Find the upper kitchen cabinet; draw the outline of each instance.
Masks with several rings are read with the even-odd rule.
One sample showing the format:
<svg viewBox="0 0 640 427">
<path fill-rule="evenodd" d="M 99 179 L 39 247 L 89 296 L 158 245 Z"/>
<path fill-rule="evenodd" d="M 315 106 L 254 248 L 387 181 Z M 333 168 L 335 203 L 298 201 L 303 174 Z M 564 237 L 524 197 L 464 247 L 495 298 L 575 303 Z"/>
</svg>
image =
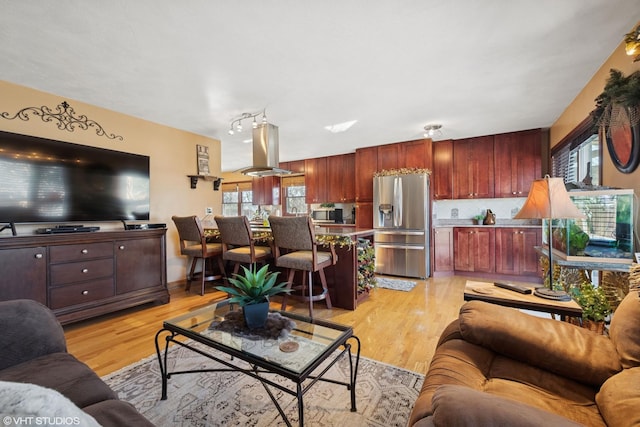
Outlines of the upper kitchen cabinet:
<svg viewBox="0 0 640 427">
<path fill-rule="evenodd" d="M 395 143 L 393 144 L 389 144 L 378 146 L 377 153 L 377 164 L 378 170 L 387 170 L 396 169 L 402 165 L 399 161 L 400 149 L 400 144 Z"/>
<path fill-rule="evenodd" d="M 431 182 L 433 199 L 453 199 L 453 193 L 453 140 L 433 142 L 433 173 Z"/>
<path fill-rule="evenodd" d="M 495 135 L 494 139 L 495 173 L 495 197 L 527 197 L 531 182 L 541 177 L 541 162 L 544 131 L 540 130 L 528 130 L 530 131 L 515 132 Z"/>
<path fill-rule="evenodd" d="M 454 182 L 453 189 L 454 199 L 494 198 L 494 135 L 457 140 L 455 141 L 453 155 L 453 174 Z"/>
<path fill-rule="evenodd" d="M 264 177 L 252 177 L 252 205 L 275 205 L 279 204 L 280 194 L 280 178 L 275 176 L 268 176 Z"/>
<path fill-rule="evenodd" d="M 331 156 L 326 158 L 327 202 L 348 203 L 355 201 L 355 153 Z"/>
<path fill-rule="evenodd" d="M 298 161 L 282 162 L 279 163 L 279 167 L 282 169 L 291 171 L 294 174 L 304 174 L 305 172 L 305 161 L 303 160 L 296 160 Z"/>
<path fill-rule="evenodd" d="M 378 147 L 372 147 L 360 148 L 356 150 L 355 157 L 355 172 L 356 176 L 355 187 L 356 202 L 373 202 L 373 175 L 378 169 Z"/>
<path fill-rule="evenodd" d="M 432 152 L 432 139 L 420 139 L 422 140 L 409 141 L 400 143 L 399 146 L 398 167 L 425 169 L 433 169 Z"/>
<path fill-rule="evenodd" d="M 322 203 L 327 202 L 327 157 L 320 157 L 322 158 L 305 159 L 305 170 L 306 202 L 310 204 L 313 203 Z"/>
</svg>

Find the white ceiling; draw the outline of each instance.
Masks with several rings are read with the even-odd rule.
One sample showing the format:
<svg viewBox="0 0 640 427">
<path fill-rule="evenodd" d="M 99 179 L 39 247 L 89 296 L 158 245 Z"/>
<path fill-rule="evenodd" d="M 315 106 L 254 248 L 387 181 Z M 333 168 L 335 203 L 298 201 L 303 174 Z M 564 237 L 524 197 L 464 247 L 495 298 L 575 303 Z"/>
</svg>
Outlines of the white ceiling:
<svg viewBox="0 0 640 427">
<path fill-rule="evenodd" d="M 222 140 L 222 171 L 232 171 L 252 164 L 250 145 L 241 143 L 250 133 L 228 136 L 229 122 L 240 114 L 266 109 L 268 120 L 279 127 L 281 161 L 352 152 L 355 148 L 421 138 L 424 124 L 442 123 L 442 135 L 433 139 L 458 138 L 550 126 L 640 19 L 640 0 L 329 0 L 325 1 L 283 0 L 114 0 L 0 1 L 0 79 Z M 325 126 L 357 119 L 351 130 L 336 134 L 326 131 Z"/>
</svg>

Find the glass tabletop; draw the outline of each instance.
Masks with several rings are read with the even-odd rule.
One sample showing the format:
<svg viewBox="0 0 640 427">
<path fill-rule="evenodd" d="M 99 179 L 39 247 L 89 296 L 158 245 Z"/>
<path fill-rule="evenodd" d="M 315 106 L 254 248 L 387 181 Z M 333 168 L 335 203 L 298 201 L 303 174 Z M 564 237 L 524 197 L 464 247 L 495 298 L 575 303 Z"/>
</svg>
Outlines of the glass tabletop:
<svg viewBox="0 0 640 427">
<path fill-rule="evenodd" d="M 287 326 L 282 331 L 249 330 L 242 327 L 225 327 L 241 316 L 239 307 L 225 300 L 166 321 L 164 323 L 165 328 L 232 355 L 239 356 L 246 360 L 300 374 L 316 366 L 337 348 L 345 343 L 354 334 L 351 327 L 310 318 L 282 311 L 270 311 L 270 319 L 274 319 Z"/>
</svg>

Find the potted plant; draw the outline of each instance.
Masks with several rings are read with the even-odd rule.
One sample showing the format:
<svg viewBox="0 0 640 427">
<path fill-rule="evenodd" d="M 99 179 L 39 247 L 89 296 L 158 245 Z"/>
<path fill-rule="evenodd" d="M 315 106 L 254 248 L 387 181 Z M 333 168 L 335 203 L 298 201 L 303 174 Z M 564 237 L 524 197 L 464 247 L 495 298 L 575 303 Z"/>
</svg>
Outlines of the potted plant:
<svg viewBox="0 0 640 427">
<path fill-rule="evenodd" d="M 229 301 L 232 303 L 237 303 L 243 310 L 246 325 L 251 329 L 264 327 L 268 315 L 269 307 L 269 297 L 282 293 L 288 293 L 292 290 L 286 288 L 287 282 L 275 284 L 279 272 L 273 272 L 269 271 L 269 265 L 266 264 L 258 270 L 256 264 L 252 264 L 249 268 L 242 266 L 243 274 L 234 274 L 233 278 L 227 280 L 234 286 L 217 286 L 216 289 L 227 293 L 232 296 Z"/>
<path fill-rule="evenodd" d="M 476 214 L 478 215 L 473 216 L 474 224 L 479 225 L 481 225 L 484 218 L 485 217 L 481 214 Z"/>
<path fill-rule="evenodd" d="M 601 334 L 604 332 L 604 323 L 605 319 L 612 311 L 609 301 L 602 287 L 596 287 L 590 282 L 585 282 L 578 286 L 575 286 L 570 289 L 570 293 L 576 302 L 581 306 L 583 311 L 582 316 L 582 326 Z"/>
</svg>

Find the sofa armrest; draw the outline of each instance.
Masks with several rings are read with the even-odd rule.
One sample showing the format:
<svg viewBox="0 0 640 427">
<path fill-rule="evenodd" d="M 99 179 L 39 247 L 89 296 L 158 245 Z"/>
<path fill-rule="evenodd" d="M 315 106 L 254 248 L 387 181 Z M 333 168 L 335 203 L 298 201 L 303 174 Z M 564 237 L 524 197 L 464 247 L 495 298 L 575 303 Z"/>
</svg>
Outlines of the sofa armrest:
<svg viewBox="0 0 640 427">
<path fill-rule="evenodd" d="M 3 348 L 0 359 L 0 370 L 10 367 L 46 354 L 67 351 L 64 332 L 60 324 L 51 310 L 45 306 L 33 300 L 11 300 L 0 302 L 0 328 L 3 332 Z"/>
<path fill-rule="evenodd" d="M 555 414 L 526 404 L 462 386 L 454 385 L 441 385 L 435 392 L 433 398 L 433 406 L 434 410 L 432 418 L 434 426 L 504 426 L 535 427 L 547 425 L 557 427 L 576 427 L 582 425 Z"/>
<path fill-rule="evenodd" d="M 608 378 L 622 369 L 617 352 L 610 339 L 603 335 L 598 335 L 585 329 L 564 322 L 532 316 L 514 309 L 478 301 L 471 301 L 462 306 L 460 313 L 460 331 L 464 340 L 489 349 L 500 354 L 575 380 L 587 384 L 599 386 Z"/>
</svg>

